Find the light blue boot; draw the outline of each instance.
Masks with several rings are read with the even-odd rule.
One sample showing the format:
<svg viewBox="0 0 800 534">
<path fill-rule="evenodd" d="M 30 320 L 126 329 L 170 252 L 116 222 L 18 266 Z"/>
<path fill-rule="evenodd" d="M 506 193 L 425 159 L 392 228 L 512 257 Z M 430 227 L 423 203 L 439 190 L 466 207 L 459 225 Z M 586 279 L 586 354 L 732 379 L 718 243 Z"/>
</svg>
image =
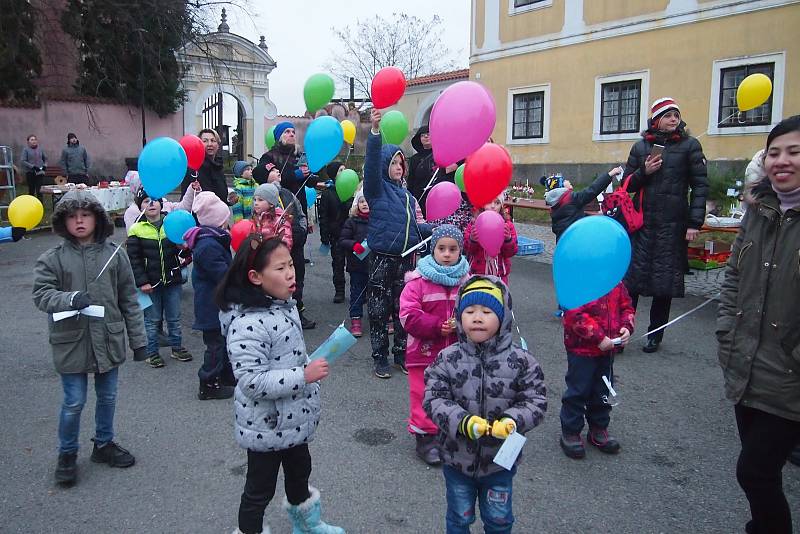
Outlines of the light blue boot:
<svg viewBox="0 0 800 534">
<path fill-rule="evenodd" d="M 309 486 L 310 497 L 304 502 L 298 505 L 290 505 L 284 496 L 283 504 L 288 513 L 293 525 L 293 534 L 345 534 L 345 530 L 340 527 L 332 526 L 327 524 L 321 520 L 321 513 L 320 494 L 317 489 Z"/>
</svg>

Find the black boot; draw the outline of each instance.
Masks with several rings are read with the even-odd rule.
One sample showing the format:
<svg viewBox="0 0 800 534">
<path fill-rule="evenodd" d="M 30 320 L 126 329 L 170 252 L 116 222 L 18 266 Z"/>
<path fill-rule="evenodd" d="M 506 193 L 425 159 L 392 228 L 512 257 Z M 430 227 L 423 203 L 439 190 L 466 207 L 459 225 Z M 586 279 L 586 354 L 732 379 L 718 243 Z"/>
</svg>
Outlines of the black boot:
<svg viewBox="0 0 800 534">
<path fill-rule="evenodd" d="M 430 466 L 439 466 L 442 462 L 436 446 L 435 435 L 425 434 L 415 434 L 416 442 L 416 453 L 420 459 Z"/>
<path fill-rule="evenodd" d="M 221 384 L 219 379 L 215 379 L 212 383 L 205 383 L 201 382 L 199 387 L 198 398 L 200 400 L 220 400 L 232 398 L 234 391 L 234 386 L 225 386 Z"/>
<path fill-rule="evenodd" d="M 71 453 L 60 453 L 58 459 L 57 467 L 55 471 L 55 479 L 58 484 L 69 486 L 73 485 L 76 481 L 77 477 L 77 469 L 76 464 L 77 452 Z"/>
<path fill-rule="evenodd" d="M 333 303 L 343 303 L 345 300 L 345 294 L 344 289 L 336 289 L 335 291 L 335 295 L 333 299 Z"/>
<path fill-rule="evenodd" d="M 648 338 L 647 344 L 642 348 L 643 352 L 648 353 L 654 353 L 658 351 L 660 342 L 655 338 Z"/>
<path fill-rule="evenodd" d="M 301 324 L 303 330 L 308 330 L 316 328 L 316 322 L 310 319 L 305 316 L 304 311 L 299 312 Z"/>
<path fill-rule="evenodd" d="M 91 461 L 97 463 L 106 463 L 111 467 L 126 468 L 135 464 L 135 458 L 131 453 L 112 441 L 100 446 L 95 441 L 91 457 Z"/>
</svg>

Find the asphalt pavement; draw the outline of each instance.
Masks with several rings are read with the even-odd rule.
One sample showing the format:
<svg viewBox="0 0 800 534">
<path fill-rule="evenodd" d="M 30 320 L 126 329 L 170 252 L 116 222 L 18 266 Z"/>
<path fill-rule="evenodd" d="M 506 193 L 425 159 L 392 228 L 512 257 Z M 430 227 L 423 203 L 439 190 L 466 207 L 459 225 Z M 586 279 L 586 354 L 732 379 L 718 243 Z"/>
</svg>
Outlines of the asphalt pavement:
<svg viewBox="0 0 800 534">
<path fill-rule="evenodd" d="M 116 440 L 136 456 L 136 465 L 125 471 L 89 462 L 95 397 L 91 393 L 83 415 L 78 485 L 64 490 L 52 482 L 57 453 L 57 420 L 62 394 L 59 378 L 52 367 L 45 315 L 35 309 L 31 297 L 33 264 L 38 255 L 58 242 L 56 236 L 41 234 L 15 244 L 0 244 L 0 471 L 4 488 L 0 492 L 0 532 L 119 533 L 229 533 L 234 530 L 247 459 L 233 438 L 232 401 L 197 401 L 197 371 L 202 355 L 202 339 L 192 329 L 192 288 L 183 286 L 183 339 L 196 360 L 185 364 L 166 357 L 167 367 L 157 370 L 130 359 L 121 369 L 116 418 Z M 551 313 L 556 307 L 549 264 L 515 259 L 510 283 L 520 330 L 544 369 L 550 406 L 544 424 L 528 433 L 523 462 L 514 480 L 515 533 L 741 533 L 748 514 L 746 501 L 735 480 L 737 437 L 731 405 L 724 398 L 713 335 L 715 308 L 709 305 L 668 331 L 660 353 L 644 354 L 639 340 L 618 357 L 614 367 L 621 402 L 612 413 L 611 430 L 623 445 L 619 456 L 606 456 L 592 448 L 582 462 L 565 458 L 558 445 L 560 400 L 566 363 L 560 323 Z M 320 426 L 311 447 L 313 461 L 312 483 L 321 490 L 324 519 L 353 533 L 444 533 L 445 491 L 441 472 L 415 459 L 413 438 L 406 432 L 407 380 L 401 373 L 386 381 L 374 378 L 367 334 L 346 357 L 332 365 L 332 375 L 322 383 L 323 409 Z M 312 235 L 306 250 L 315 263 L 307 268 L 305 303 L 318 328 L 306 332 L 306 345 L 313 351 L 347 315 L 347 304 L 333 304 L 330 259 L 320 257 L 318 236 Z M 796 523 L 800 523 L 800 469 L 786 465 L 784 483 Z M 281 485 L 265 517 L 275 534 L 292 532 L 282 505 Z M 674 301 L 673 317 L 703 301 L 693 297 Z M 644 298 L 637 333 L 645 331 L 648 301 Z"/>
</svg>

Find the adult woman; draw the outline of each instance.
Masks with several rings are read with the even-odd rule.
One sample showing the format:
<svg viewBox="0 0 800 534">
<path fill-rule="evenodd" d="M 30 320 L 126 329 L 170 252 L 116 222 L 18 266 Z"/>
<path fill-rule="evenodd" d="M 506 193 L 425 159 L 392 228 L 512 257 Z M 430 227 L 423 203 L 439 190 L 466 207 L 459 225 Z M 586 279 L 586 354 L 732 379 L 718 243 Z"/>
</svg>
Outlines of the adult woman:
<svg viewBox="0 0 800 534">
<path fill-rule="evenodd" d="M 23 150 L 21 158 L 21 163 L 25 172 L 29 195 L 35 196 L 41 199 L 40 190 L 45 173 L 47 158 L 43 150 L 39 146 L 37 135 L 29 135 L 27 139 L 27 146 Z"/>
<path fill-rule="evenodd" d="M 672 98 L 662 98 L 653 103 L 648 128 L 637 143 L 631 148 L 624 175 L 632 175 L 628 191 L 637 192 L 643 203 L 644 226 L 632 236 L 632 260 L 624 282 L 636 307 L 639 296 L 653 296 L 648 332 L 664 325 L 668 321 L 672 297 L 684 297 L 684 277 L 687 267 L 687 241 L 694 240 L 705 219 L 705 203 L 708 186 L 706 175 L 706 162 L 700 143 L 687 133 L 677 104 Z M 648 337 L 644 352 L 656 352 L 664 334 L 663 329 Z M 691 189 L 690 201 L 687 205 L 687 193 Z"/>
<path fill-rule="evenodd" d="M 196 174 L 190 169 L 187 173 L 181 185 L 181 194 L 184 194 L 192 182 L 197 181 L 203 191 L 211 191 L 221 200 L 229 205 L 236 203 L 236 194 L 229 194 L 226 180 L 223 169 L 223 159 L 217 156 L 220 148 L 220 136 L 214 129 L 202 129 L 198 135 L 205 147 L 205 159 Z"/>
<path fill-rule="evenodd" d="M 745 528 L 748 533 L 788 534 L 792 532 L 791 514 L 782 487 L 781 471 L 790 453 L 800 438 L 800 301 L 796 298 L 800 290 L 800 272 L 798 268 L 798 252 L 800 245 L 800 114 L 781 122 L 773 128 L 767 139 L 764 163 L 766 177 L 751 184 L 748 195 L 750 204 L 734 245 L 722 286 L 716 333 L 719 343 L 719 359 L 724 375 L 726 396 L 735 403 L 734 409 L 742 447 L 737 465 L 737 478 L 750 504 L 752 519 Z"/>
</svg>

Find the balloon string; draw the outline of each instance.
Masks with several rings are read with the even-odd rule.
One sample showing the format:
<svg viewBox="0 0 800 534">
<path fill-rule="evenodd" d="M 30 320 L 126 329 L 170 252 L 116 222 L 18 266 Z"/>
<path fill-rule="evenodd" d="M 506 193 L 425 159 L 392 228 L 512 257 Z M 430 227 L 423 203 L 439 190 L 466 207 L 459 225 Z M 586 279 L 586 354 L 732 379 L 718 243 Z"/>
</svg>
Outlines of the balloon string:
<svg viewBox="0 0 800 534">
<path fill-rule="evenodd" d="M 343 164 L 346 167 L 348 161 L 353 149 L 353 145 L 350 145 L 348 149 L 347 155 Z"/>
<path fill-rule="evenodd" d="M 717 123 L 717 127 L 724 123 L 728 120 L 738 115 L 739 117 L 737 118 L 738 122 L 742 123 L 744 122 L 741 116 L 742 112 L 738 110 L 731 114 L 721 120 Z M 709 131 L 706 131 L 696 137 L 697 140 L 707 135 Z"/>
<path fill-rule="evenodd" d="M 717 300 L 720 294 L 718 294 L 708 299 L 704 302 L 692 309 L 679 316 L 665 324 L 646 333 L 640 336 L 639 339 L 642 339 L 660 331 L 676 323 L 707 305 L 711 302 Z"/>
<path fill-rule="evenodd" d="M 97 281 L 103 274 L 110 264 L 112 260 L 121 248 L 125 242 L 121 242 L 116 248 L 103 267 L 100 272 L 97 276 L 93 281 Z M 134 224 L 138 222 L 142 217 L 144 215 L 144 211 L 142 210 L 139 215 L 134 222 Z"/>
<path fill-rule="evenodd" d="M 423 190 L 423 194 L 429 189 L 430 189 L 441 167 L 437 167 L 437 168 L 430 180 Z"/>
</svg>

